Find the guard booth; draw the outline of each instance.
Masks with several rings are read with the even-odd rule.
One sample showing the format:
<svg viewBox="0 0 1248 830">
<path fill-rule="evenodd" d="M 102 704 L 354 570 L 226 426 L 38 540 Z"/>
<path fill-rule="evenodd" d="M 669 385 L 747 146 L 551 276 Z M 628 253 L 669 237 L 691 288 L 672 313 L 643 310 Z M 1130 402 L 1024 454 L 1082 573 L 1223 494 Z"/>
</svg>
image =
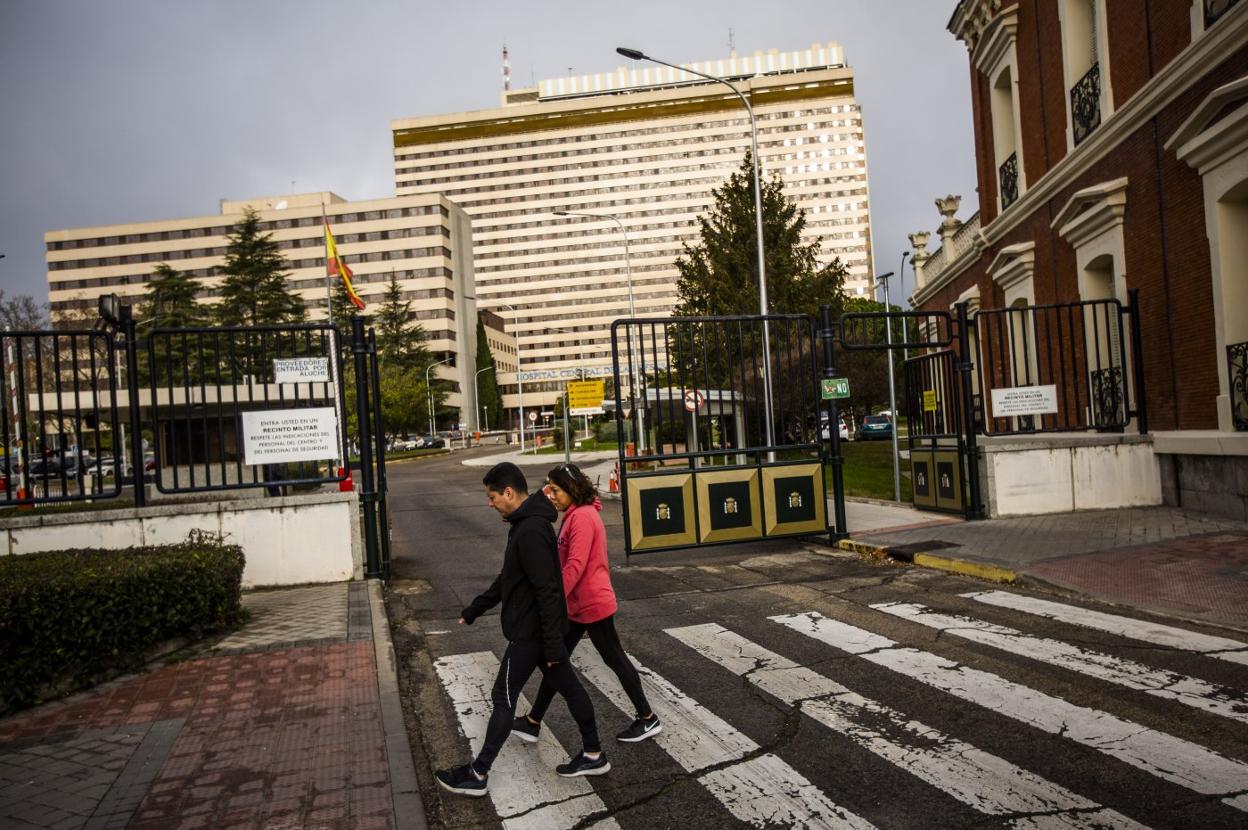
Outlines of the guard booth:
<svg viewBox="0 0 1248 830">
<path fill-rule="evenodd" d="M 764 539 L 822 534 L 843 535 L 843 526 L 828 526 L 828 488 L 824 472 L 828 456 L 819 434 L 819 341 L 812 318 L 801 315 L 620 319 L 612 324 L 614 406 L 620 438 L 620 468 L 626 555 Z M 833 489 L 835 513 L 843 518 L 843 492 Z M 635 444 L 635 455 L 624 455 L 625 442 Z"/>
</svg>

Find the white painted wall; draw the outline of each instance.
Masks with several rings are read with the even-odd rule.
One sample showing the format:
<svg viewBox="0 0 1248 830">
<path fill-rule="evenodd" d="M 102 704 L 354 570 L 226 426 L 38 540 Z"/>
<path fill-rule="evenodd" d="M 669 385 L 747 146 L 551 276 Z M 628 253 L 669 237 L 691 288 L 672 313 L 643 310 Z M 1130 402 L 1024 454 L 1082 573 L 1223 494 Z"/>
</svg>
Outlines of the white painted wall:
<svg viewBox="0 0 1248 830">
<path fill-rule="evenodd" d="M 357 499 L 353 493 L 328 493 L 274 498 L 238 499 L 219 502 L 164 504 L 149 507 L 13 518 L 0 522 L 4 550 L 9 554 L 80 548 L 115 549 L 180 542 L 192 528 L 226 536 L 228 542 L 242 546 L 246 560 L 242 581 L 244 588 L 343 581 L 363 578 L 362 550 Z"/>
<path fill-rule="evenodd" d="M 1111 437 L 1077 442 L 1059 439 L 1048 445 L 1038 440 L 1005 441 L 993 442 L 984 448 L 983 484 L 989 515 L 993 517 L 1035 515 L 1083 510 L 1155 505 L 1163 503 L 1159 468 L 1152 442 Z"/>
</svg>

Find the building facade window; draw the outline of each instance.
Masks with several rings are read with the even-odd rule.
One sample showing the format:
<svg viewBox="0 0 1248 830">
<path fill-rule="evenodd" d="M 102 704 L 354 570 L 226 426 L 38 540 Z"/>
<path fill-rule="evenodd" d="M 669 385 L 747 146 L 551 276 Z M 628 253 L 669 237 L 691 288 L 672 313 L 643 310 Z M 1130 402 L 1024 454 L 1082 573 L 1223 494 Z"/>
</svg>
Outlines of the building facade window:
<svg viewBox="0 0 1248 830">
<path fill-rule="evenodd" d="M 1026 190 L 1025 165 L 1020 139 L 1022 132 L 1016 89 L 1018 74 L 1016 36 L 1018 24 L 1017 11 L 1015 7 L 998 16 L 988 27 L 974 54 L 974 65 L 988 80 L 988 104 L 990 111 L 994 165 L 998 195 L 998 210 L 1003 211 L 1016 202 Z"/>
<path fill-rule="evenodd" d="M 1076 147 L 1093 132 L 1113 109 L 1108 61 L 1104 0 L 1060 0 L 1058 7 L 1062 33 L 1063 67 L 1066 84 L 1068 113 L 1067 128 L 1068 148 Z"/>
</svg>

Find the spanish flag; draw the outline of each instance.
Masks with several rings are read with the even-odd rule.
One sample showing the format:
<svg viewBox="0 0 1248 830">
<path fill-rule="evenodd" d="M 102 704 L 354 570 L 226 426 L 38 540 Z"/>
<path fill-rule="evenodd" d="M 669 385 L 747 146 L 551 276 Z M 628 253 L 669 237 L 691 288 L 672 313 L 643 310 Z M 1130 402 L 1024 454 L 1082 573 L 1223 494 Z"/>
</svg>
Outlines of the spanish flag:
<svg viewBox="0 0 1248 830">
<path fill-rule="evenodd" d="M 352 282 L 353 273 L 337 252 L 335 242 L 329 227 L 327 217 L 323 216 L 325 235 L 326 259 L 328 276 L 341 276 L 348 297 L 353 305 L 358 309 L 364 309 L 366 304 L 355 291 Z"/>
</svg>

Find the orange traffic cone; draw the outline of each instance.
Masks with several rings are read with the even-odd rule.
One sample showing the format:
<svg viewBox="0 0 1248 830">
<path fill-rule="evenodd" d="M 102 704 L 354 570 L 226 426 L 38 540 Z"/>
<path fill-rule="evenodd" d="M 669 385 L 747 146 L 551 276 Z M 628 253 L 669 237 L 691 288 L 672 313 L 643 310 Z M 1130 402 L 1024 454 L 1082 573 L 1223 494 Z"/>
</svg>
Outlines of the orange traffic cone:
<svg viewBox="0 0 1248 830">
<path fill-rule="evenodd" d="M 609 492 L 616 493 L 614 492 L 619 492 L 619 467 L 618 461 L 609 476 Z"/>
</svg>

